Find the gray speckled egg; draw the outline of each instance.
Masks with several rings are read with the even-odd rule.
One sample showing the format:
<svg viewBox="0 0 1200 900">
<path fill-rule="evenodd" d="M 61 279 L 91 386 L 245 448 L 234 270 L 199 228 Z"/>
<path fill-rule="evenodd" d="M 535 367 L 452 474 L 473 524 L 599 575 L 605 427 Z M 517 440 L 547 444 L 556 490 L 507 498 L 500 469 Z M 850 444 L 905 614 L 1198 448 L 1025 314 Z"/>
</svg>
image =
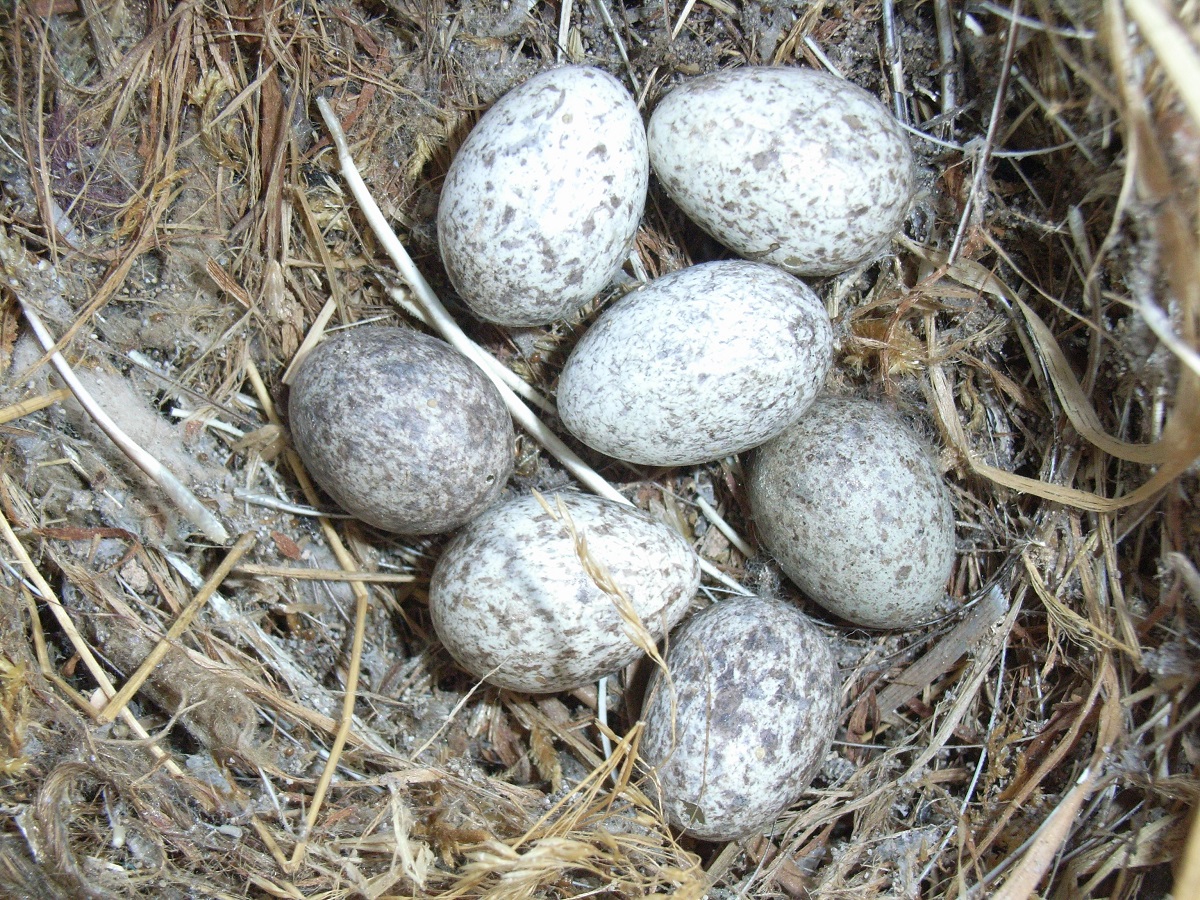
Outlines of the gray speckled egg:
<svg viewBox="0 0 1200 900">
<path fill-rule="evenodd" d="M 769 262 L 799 275 L 827 275 L 846 270 L 880 252 L 904 222 L 914 189 L 913 164 L 906 135 L 887 110 L 869 92 L 834 76 L 808 69 L 750 67 L 723 71 L 687 81 L 661 100 L 647 128 L 652 167 L 669 196 L 696 222 L 718 240 L 745 257 Z"/>
<path fill-rule="evenodd" d="M 737 598 L 715 604 L 690 619 L 672 636 L 666 661 L 674 688 L 674 706 L 668 682 L 657 673 L 651 681 L 643 711 L 645 727 L 639 751 L 654 773 L 669 822 L 704 840 L 735 840 L 764 830 L 803 793 L 824 758 L 835 730 L 840 700 L 840 679 L 828 642 L 803 613 L 787 603 L 756 598 Z"/>
<path fill-rule="evenodd" d="M 567 316 L 596 295 L 618 271 L 629 251 L 644 207 L 649 168 L 644 126 L 633 98 L 615 78 L 596 68 L 569 66 L 542 72 L 503 96 L 479 121 L 456 154 L 443 185 L 437 221 L 442 259 L 456 291 L 479 318 L 505 325 L 538 325 Z"/>
<path fill-rule="evenodd" d="M 927 450 L 892 410 L 877 403 L 859 399 L 821 396 L 796 424 L 754 452 L 746 463 L 747 496 L 760 539 L 786 573 L 814 601 L 854 624 L 883 629 L 909 628 L 933 617 L 943 599 L 954 558 L 954 514 L 949 495 Z"/>
<path fill-rule="evenodd" d="M 375 527 L 403 534 L 425 534 L 453 530 L 498 500 L 514 464 L 514 434 L 510 416 L 497 390 L 476 366 L 443 341 L 407 328 L 358 328 L 326 339 L 309 354 L 297 369 L 289 399 L 289 423 L 294 444 L 312 478 L 345 510 Z"/>
<path fill-rule="evenodd" d="M 802 281 L 769 265 L 736 260 L 697 265 L 657 279 L 608 308 L 573 349 L 562 372 L 558 389 L 559 413 L 566 428 L 586 444 L 610 456 L 640 464 L 665 466 L 700 463 L 755 447 L 782 431 L 802 414 L 819 392 L 831 363 L 831 327 L 823 304 Z"/>
<path fill-rule="evenodd" d="M 576 688 L 623 668 L 642 654 L 629 636 L 614 601 L 583 568 L 572 533 L 557 507 L 560 500 L 591 558 L 607 568 L 613 583 L 621 588 L 655 641 L 681 618 L 699 585 L 698 559 L 680 534 L 637 509 L 589 495 L 568 492 L 538 497 L 531 495 L 507 500 L 473 522 L 445 549 L 435 567 L 429 590 L 430 615 L 441 642 L 463 668 L 495 685 L 524 692 L 543 693 Z"/>
</svg>

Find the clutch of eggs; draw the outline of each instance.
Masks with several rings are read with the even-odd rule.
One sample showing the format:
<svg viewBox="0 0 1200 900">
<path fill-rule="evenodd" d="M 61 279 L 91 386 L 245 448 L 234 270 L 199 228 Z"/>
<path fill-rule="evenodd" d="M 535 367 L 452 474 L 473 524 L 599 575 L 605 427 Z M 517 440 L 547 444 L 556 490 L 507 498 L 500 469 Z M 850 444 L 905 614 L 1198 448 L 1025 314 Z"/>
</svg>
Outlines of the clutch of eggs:
<svg viewBox="0 0 1200 900">
<path fill-rule="evenodd" d="M 476 124 L 452 161 L 441 195 L 436 225 L 442 259 L 453 286 L 475 315 L 496 324 L 522 326 L 545 324 L 569 315 L 596 295 L 616 273 L 627 256 L 643 212 L 649 174 L 645 129 L 633 98 L 616 79 L 595 67 L 567 66 L 542 72 L 505 94 Z"/>
<path fill-rule="evenodd" d="M 441 555 L 434 569 L 429 590 L 430 617 L 443 645 L 463 668 L 494 685 L 519 691 L 541 693 L 573 689 L 620 670 L 643 654 L 619 608 L 625 601 L 655 642 L 681 619 L 699 584 L 699 561 L 681 534 L 636 508 L 589 495 L 565 492 L 557 494 L 520 496 L 493 507 L 462 530 Z M 622 598 L 605 588 L 620 588 Z"/>
<path fill-rule="evenodd" d="M 805 411 L 819 392 L 831 363 L 832 331 L 824 305 L 803 282 L 771 265 L 737 260 L 696 265 L 659 278 L 607 308 L 572 350 L 559 379 L 558 393 L 559 413 L 566 428 L 583 442 L 610 456 L 638 464 L 666 466 L 705 462 L 755 447 L 782 431 Z"/>
<path fill-rule="evenodd" d="M 668 196 L 711 236 L 746 258 L 769 262 L 797 275 L 824 276 L 844 271 L 880 252 L 904 221 L 914 190 L 913 163 L 906 135 L 886 108 L 867 91 L 826 73 L 798 68 L 747 67 L 718 72 L 684 82 L 658 104 L 647 127 L 651 165 Z"/>
</svg>

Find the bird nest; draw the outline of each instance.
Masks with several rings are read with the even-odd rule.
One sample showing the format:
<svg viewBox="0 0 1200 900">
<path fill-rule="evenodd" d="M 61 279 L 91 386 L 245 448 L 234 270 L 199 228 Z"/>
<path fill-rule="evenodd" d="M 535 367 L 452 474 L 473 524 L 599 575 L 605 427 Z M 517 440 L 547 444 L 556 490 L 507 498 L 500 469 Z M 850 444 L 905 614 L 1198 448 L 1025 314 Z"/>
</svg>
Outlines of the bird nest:
<svg viewBox="0 0 1200 900">
<path fill-rule="evenodd" d="M 1075 897 L 1200 897 L 1200 837 L 1188 826 L 1197 796 L 1200 518 L 1194 462 L 1200 450 L 1200 61 L 1195 3 L 1173 11 L 1157 0 L 997 2 L 552 2 L 21 0 L 2 11 L 0 403 L 0 894 L 16 897 L 750 896 Z M 723 67 L 775 64 L 834 70 L 882 98 L 910 130 L 922 188 L 903 231 L 880 260 L 813 283 L 835 323 L 835 389 L 889 402 L 934 444 L 956 508 L 958 553 L 944 620 L 888 634 L 850 628 L 807 603 L 757 550 L 736 459 L 686 469 L 644 470 L 586 456 L 625 497 L 678 527 L 724 580 L 803 604 L 834 643 L 844 685 L 836 740 L 814 785 L 766 834 L 728 844 L 699 843 L 668 828 L 637 763 L 639 695 L 627 680 L 540 698 L 498 691 L 457 670 L 430 630 L 426 589 L 443 539 L 399 539 L 334 514 L 298 465 L 280 415 L 290 363 L 324 332 L 378 322 L 423 328 L 417 304 L 351 195 L 315 100 L 325 98 L 381 211 L 472 340 L 548 397 L 565 355 L 600 307 L 638 281 L 723 255 L 653 187 L 630 265 L 617 284 L 567 323 L 511 331 L 478 324 L 453 306 L 432 227 L 441 180 L 458 145 L 492 100 L 536 72 L 566 61 L 600 65 L 622 80 L 647 112 L 679 80 Z M 572 476 L 528 434 L 519 437 L 515 486 L 553 490 Z M 146 451 L 138 468 L 96 421 L 99 409 Z M 696 606 L 720 600 L 731 589 L 708 578 Z"/>
</svg>

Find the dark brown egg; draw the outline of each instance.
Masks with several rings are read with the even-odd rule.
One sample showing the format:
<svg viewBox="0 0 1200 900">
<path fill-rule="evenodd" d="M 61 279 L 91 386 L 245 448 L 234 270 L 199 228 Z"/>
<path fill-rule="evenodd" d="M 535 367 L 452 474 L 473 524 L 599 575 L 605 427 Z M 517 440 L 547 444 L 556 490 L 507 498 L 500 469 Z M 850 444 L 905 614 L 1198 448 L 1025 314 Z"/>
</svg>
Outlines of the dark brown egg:
<svg viewBox="0 0 1200 900">
<path fill-rule="evenodd" d="M 441 340 L 406 328 L 358 328 L 329 338 L 315 348 L 297 369 L 288 406 L 293 442 L 312 478 L 344 509 L 369 524 L 396 533 L 415 535 L 449 531 L 469 521 L 497 501 L 513 469 L 514 435 L 510 416 L 498 391 L 474 364 Z"/>
</svg>

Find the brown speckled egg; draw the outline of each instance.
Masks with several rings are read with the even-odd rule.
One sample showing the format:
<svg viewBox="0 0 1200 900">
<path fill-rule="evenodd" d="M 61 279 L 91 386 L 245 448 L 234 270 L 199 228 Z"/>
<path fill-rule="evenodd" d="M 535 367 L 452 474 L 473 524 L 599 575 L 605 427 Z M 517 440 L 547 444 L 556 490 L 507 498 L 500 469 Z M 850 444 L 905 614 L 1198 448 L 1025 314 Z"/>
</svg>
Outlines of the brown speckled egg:
<svg viewBox="0 0 1200 900">
<path fill-rule="evenodd" d="M 700 264 L 661 277 L 608 308 L 573 349 L 562 372 L 558 388 L 558 410 L 566 428 L 591 447 L 616 458 L 640 464 L 660 466 L 694 464 L 741 452 L 773 437 L 798 418 L 819 393 L 831 362 L 832 331 L 824 305 L 801 280 L 766 264 L 734 260 Z"/>
<path fill-rule="evenodd" d="M 786 602 L 739 597 L 718 603 L 691 618 L 671 636 L 666 660 L 671 683 L 656 673 L 649 687 L 643 713 L 645 728 L 639 752 L 654 774 L 669 822 L 696 837 L 713 841 L 735 840 L 767 829 L 780 814 L 799 799 L 822 762 L 832 739 L 840 703 L 840 680 L 828 641 L 803 613 Z"/>
<path fill-rule="evenodd" d="M 566 66 L 541 73 L 504 95 L 477 123 L 455 156 L 444 183 L 436 222 L 443 263 L 459 295 L 479 318 L 503 325 L 541 325 L 566 316 L 594 297 L 618 271 L 629 251 L 643 210 L 649 174 L 645 129 L 633 98 L 616 79 L 596 67 Z"/>
<path fill-rule="evenodd" d="M 413 535 L 450 531 L 476 516 L 499 499 L 514 463 L 514 434 L 510 416 L 497 390 L 476 366 L 443 341 L 406 328 L 363 328 L 337 334 L 318 345 L 297 368 L 288 404 L 292 440 L 310 475 L 340 506 L 363 521 L 387 531 Z"/>
<path fill-rule="evenodd" d="M 721 71 L 685 82 L 660 101 L 647 128 L 652 168 L 669 196 L 702 228 L 742 256 L 778 265 L 797 275 L 828 275 L 843 271 L 881 252 L 903 223 L 914 191 L 913 163 L 906 135 L 885 107 L 867 91 L 824 72 L 796 68 L 748 67 Z"/>
<path fill-rule="evenodd" d="M 592 559 L 606 568 L 614 584 L 622 589 L 654 641 L 681 618 L 699 585 L 699 563 L 689 544 L 673 529 L 635 508 L 589 495 L 566 492 L 542 497 L 527 495 L 501 503 L 466 527 L 445 550 L 434 568 L 429 591 L 430 614 L 437 634 L 453 658 L 465 669 L 495 685 L 523 692 L 541 693 L 572 689 L 618 671 L 641 655 L 618 611 L 614 596 L 605 592 L 585 570 L 572 531 L 558 507 L 560 501 Z"/>
<path fill-rule="evenodd" d="M 936 616 L 954 560 L 954 513 L 949 496 L 928 451 L 892 410 L 876 402 L 822 395 L 796 424 L 754 452 L 746 462 L 747 496 L 760 539 L 786 573 L 811 599 L 852 623 L 874 628 L 897 629 L 913 627 Z"/>
</svg>

